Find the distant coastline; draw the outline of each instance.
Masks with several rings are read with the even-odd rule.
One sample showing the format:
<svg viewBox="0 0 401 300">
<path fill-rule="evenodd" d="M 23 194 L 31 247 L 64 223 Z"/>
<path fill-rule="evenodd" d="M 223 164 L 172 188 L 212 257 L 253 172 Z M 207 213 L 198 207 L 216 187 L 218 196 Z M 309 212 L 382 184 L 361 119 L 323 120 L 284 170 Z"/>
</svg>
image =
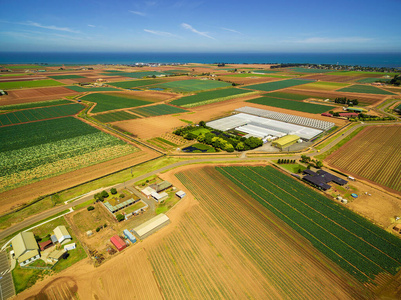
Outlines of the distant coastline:
<svg viewBox="0 0 401 300">
<path fill-rule="evenodd" d="M 401 68 L 401 53 L 295 53 L 135 53 L 97 52 L 93 53 L 85 52 L 80 53 L 76 52 L 63 53 L 55 52 L 0 52 L 0 64 L 23 63 L 74 64 L 132 64 L 138 62 L 180 63 L 200 63 L 209 64 L 218 62 L 233 63 L 300 63 L 323 64 L 354 65 L 377 67 L 395 67 Z"/>
</svg>

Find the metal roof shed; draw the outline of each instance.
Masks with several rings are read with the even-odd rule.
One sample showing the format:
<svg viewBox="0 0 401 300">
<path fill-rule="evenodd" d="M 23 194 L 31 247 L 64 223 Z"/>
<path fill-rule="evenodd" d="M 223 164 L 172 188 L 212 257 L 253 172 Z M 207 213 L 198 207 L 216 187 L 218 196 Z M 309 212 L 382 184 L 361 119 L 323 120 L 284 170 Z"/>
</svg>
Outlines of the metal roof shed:
<svg viewBox="0 0 401 300">
<path fill-rule="evenodd" d="M 160 214 L 155 217 L 151 219 L 137 227 L 133 229 L 137 236 L 141 239 L 143 239 L 170 223 L 170 219 L 165 215 L 164 214 Z"/>
<path fill-rule="evenodd" d="M 125 243 L 118 235 L 114 235 L 114 236 L 110 238 L 111 243 L 116 247 L 118 251 L 122 251 L 125 247 L 126 249 L 126 245 Z"/>
<path fill-rule="evenodd" d="M 135 243 L 136 242 L 136 238 L 135 237 L 131 232 L 126 229 L 123 232 L 124 236 L 129 239 L 132 243 Z"/>
</svg>

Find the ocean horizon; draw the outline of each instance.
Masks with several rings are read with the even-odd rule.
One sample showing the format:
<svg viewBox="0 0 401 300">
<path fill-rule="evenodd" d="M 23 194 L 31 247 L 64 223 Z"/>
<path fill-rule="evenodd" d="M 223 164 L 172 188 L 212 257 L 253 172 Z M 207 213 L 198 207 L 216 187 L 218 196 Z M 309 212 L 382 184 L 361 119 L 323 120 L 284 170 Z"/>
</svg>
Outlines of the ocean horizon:
<svg viewBox="0 0 401 300">
<path fill-rule="evenodd" d="M 396 68 L 401 68 L 401 53 L 158 53 L 94 52 L 0 52 L 0 64 L 39 64 L 43 63 L 52 64 L 132 64 L 141 62 L 146 63 L 200 63 L 209 64 L 218 62 L 229 63 L 247 64 L 258 63 L 287 63 L 334 64 L 345 65 Z"/>
</svg>

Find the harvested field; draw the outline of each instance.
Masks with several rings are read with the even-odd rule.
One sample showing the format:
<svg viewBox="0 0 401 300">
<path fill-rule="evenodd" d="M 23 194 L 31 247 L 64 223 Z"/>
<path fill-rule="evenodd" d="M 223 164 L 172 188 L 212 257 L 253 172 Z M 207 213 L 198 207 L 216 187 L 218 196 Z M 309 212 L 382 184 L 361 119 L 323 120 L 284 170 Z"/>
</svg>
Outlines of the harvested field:
<svg viewBox="0 0 401 300">
<path fill-rule="evenodd" d="M 93 116 L 95 119 L 103 123 L 107 123 L 125 120 L 129 120 L 139 118 L 139 116 L 135 115 L 125 111 L 116 111 L 118 112 L 113 112 L 101 114 Z"/>
<path fill-rule="evenodd" d="M 90 87 L 72 86 L 68 86 L 67 88 L 76 92 L 94 92 L 111 91 L 117 91 L 119 90 L 114 88 L 108 87 Z"/>
<path fill-rule="evenodd" d="M 223 80 L 241 85 L 254 84 L 262 83 L 266 82 L 277 81 L 280 79 L 278 78 L 268 77 L 264 77 L 252 76 L 252 74 L 248 74 L 251 76 L 247 77 L 233 77 L 229 75 L 223 76 L 218 77 Z"/>
<path fill-rule="evenodd" d="M 364 129 L 338 150 L 325 159 L 331 165 L 355 176 L 365 178 L 384 187 L 388 188 L 401 194 L 401 154 L 400 150 L 401 144 L 401 126 L 372 126 Z"/>
<path fill-rule="evenodd" d="M 359 102 L 368 105 L 373 105 L 383 100 L 385 96 L 381 95 L 373 95 L 349 93 L 336 91 L 322 91 L 306 90 L 290 89 L 286 89 L 285 92 L 291 93 L 295 94 L 306 95 L 313 97 L 322 98 L 328 98 L 332 100 L 333 100 L 338 97 L 346 97 L 351 99 L 355 99 L 355 98 L 359 100 Z"/>
<path fill-rule="evenodd" d="M 395 95 L 392 93 L 376 87 L 368 85 L 353 85 L 348 87 L 347 87 L 337 90 L 339 92 L 359 93 L 366 94 L 372 94 L 391 95 Z"/>
<path fill-rule="evenodd" d="M 149 104 L 149 102 L 133 98 L 128 98 L 123 96 L 119 94 L 112 94 L 92 93 L 94 94 L 89 94 L 82 97 L 79 99 L 83 100 L 96 103 L 95 107 L 91 108 L 91 113 L 95 113 L 125 108 L 140 106 L 144 105 Z"/>
<path fill-rule="evenodd" d="M 255 90 L 266 91 L 272 91 L 286 88 L 299 85 L 306 84 L 314 81 L 310 80 L 290 79 L 286 79 L 288 80 L 283 80 L 254 85 L 246 86 L 243 87 L 243 88 Z"/>
<path fill-rule="evenodd" d="M 19 89 L 26 88 L 36 88 L 41 87 L 56 86 L 63 85 L 63 84 L 59 82 L 54 80 L 45 79 L 43 80 L 36 80 L 30 81 L 32 80 L 25 81 L 5 82 L 0 82 L 0 89 L 7 90 Z"/>
<path fill-rule="evenodd" d="M 27 81 L 36 80 L 47 79 L 46 77 L 28 76 L 16 76 L 2 77 L 5 75 L 0 75 L 0 82 L 6 82 L 23 81 Z M 15 75 L 17 74 L 12 74 Z"/>
<path fill-rule="evenodd" d="M 366 78 L 362 76 L 350 76 L 332 75 L 328 75 L 324 74 L 326 75 L 310 75 L 304 76 L 301 78 L 307 79 L 323 81 L 330 82 L 336 82 L 340 83 L 344 82 L 353 82 L 359 79 Z"/>
<path fill-rule="evenodd" d="M 52 100 L 57 99 L 61 97 L 75 95 L 78 93 L 65 87 L 49 87 L 47 88 L 29 89 L 15 90 L 9 91 L 9 96 L 3 96 L 0 100 L 0 105 L 8 105 L 25 103 L 32 102 L 38 102 L 48 100 Z"/>
</svg>

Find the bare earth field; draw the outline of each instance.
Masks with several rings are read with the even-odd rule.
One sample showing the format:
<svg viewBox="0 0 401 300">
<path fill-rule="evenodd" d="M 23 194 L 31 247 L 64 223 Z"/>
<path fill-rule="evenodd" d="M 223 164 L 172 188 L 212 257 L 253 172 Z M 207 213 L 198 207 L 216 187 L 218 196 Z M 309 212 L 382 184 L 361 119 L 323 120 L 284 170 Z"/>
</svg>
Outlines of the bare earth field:
<svg viewBox="0 0 401 300">
<path fill-rule="evenodd" d="M 50 178 L 42 180 L 38 182 L 8 191 L 0 193 L 0 214 L 4 213 L 32 200 L 42 195 L 45 195 L 57 192 L 82 183 L 92 179 L 97 178 L 142 162 L 158 156 L 159 154 L 144 147 L 141 151 L 135 152 L 129 155 L 88 167 Z"/>
<path fill-rule="evenodd" d="M 6 82 L 23 81 L 30 81 L 34 80 L 47 79 L 46 77 L 30 76 L 13 76 L 9 77 L 0 77 L 0 82 Z"/>
<path fill-rule="evenodd" d="M 2 96 L 0 99 L 0 105 L 7 105 L 34 102 L 57 99 L 61 97 L 69 96 L 78 94 L 78 93 L 69 89 L 65 87 L 47 87 L 45 88 L 38 88 L 15 90 L 9 91 L 9 96 Z"/>
</svg>

